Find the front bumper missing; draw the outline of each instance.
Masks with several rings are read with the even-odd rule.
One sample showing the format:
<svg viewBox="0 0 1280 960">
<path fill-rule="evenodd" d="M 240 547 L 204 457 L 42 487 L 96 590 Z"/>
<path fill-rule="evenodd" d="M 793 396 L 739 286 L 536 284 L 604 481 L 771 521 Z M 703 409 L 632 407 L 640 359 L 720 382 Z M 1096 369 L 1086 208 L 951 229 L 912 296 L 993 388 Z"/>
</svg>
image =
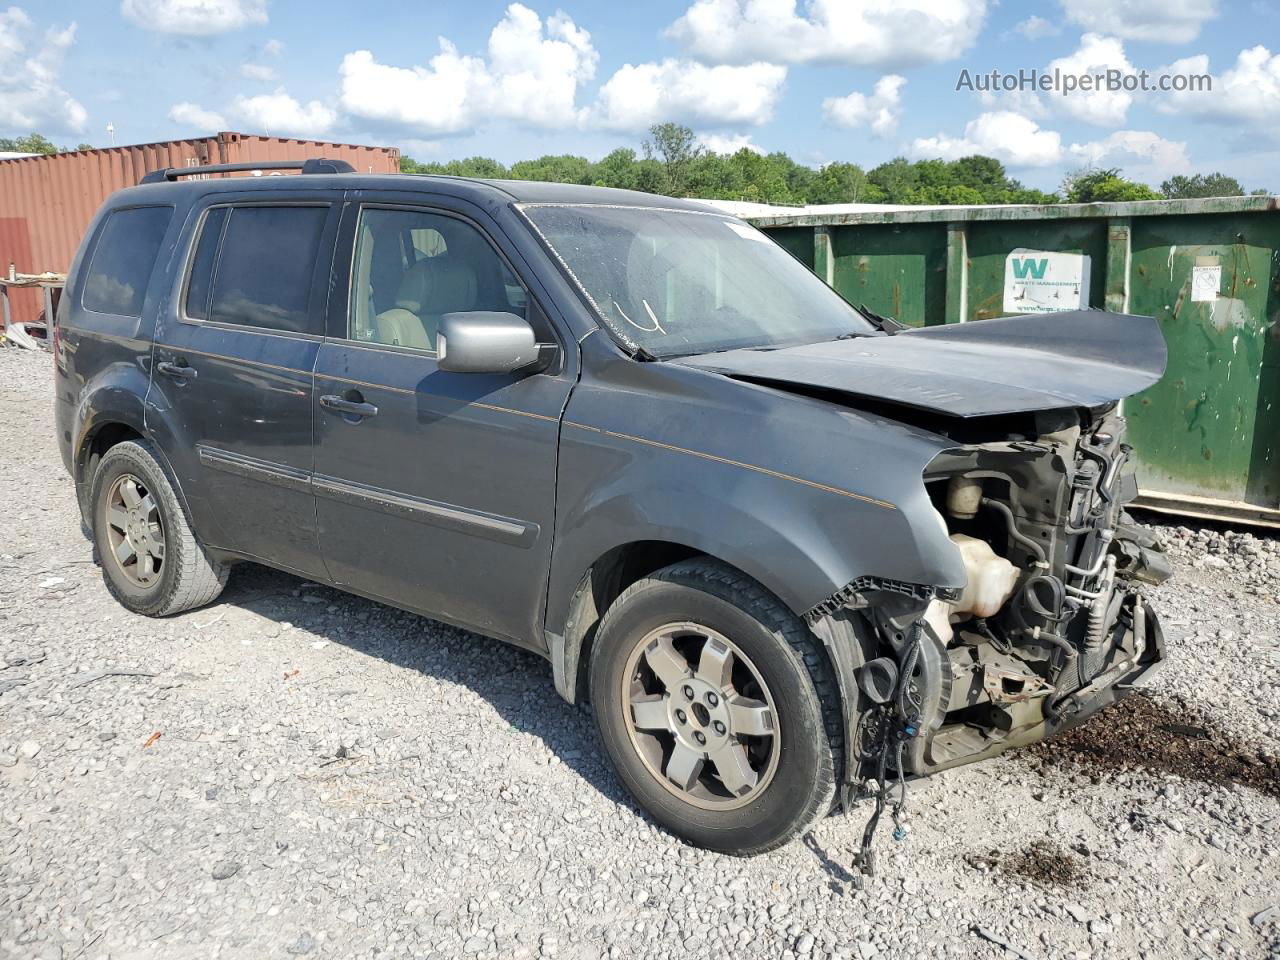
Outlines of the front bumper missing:
<svg viewBox="0 0 1280 960">
<path fill-rule="evenodd" d="M 1046 733 L 1053 734 L 1079 725 L 1105 707 L 1127 696 L 1136 688 L 1146 684 L 1163 665 L 1166 658 L 1166 646 L 1162 628 L 1157 615 L 1145 598 L 1135 592 L 1126 598 L 1121 615 L 1129 615 L 1135 653 L 1111 665 L 1083 687 L 1060 700 L 1054 707 L 1055 718 L 1045 720 L 1050 725 Z"/>
</svg>

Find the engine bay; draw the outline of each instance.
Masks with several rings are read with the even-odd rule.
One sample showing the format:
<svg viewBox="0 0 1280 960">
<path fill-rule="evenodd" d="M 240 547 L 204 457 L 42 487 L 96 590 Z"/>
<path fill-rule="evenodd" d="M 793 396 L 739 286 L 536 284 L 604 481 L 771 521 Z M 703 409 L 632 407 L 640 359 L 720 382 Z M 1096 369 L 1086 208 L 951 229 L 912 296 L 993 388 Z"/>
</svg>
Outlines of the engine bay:
<svg viewBox="0 0 1280 960">
<path fill-rule="evenodd" d="M 1137 492 L 1122 419 L 1114 404 L 1103 408 L 1036 413 L 1025 420 L 1024 432 L 983 438 L 971 420 L 950 437 L 960 442 L 931 461 L 923 477 L 937 517 L 962 558 L 966 581 L 962 588 L 942 588 L 862 577 L 815 613 L 844 624 L 862 659 L 855 671 L 858 706 L 847 713 L 854 782 L 846 785 L 846 805 L 859 795 L 875 797 L 875 806 L 854 867 L 874 873 L 871 839 L 885 806 L 892 807 L 896 838 L 901 838 L 906 781 L 997 754 L 1075 725 L 1129 692 L 1164 660 L 1163 641 L 1158 621 L 1140 592 L 1142 586 L 1162 583 L 1173 571 L 1159 541 L 1124 511 Z"/>
<path fill-rule="evenodd" d="M 911 778 L 984 758 L 1079 722 L 1123 693 L 1126 679 L 1160 659 L 1158 625 L 1140 593 L 1141 585 L 1162 583 L 1172 572 L 1160 544 L 1124 511 L 1137 492 L 1121 415 L 1112 407 L 1034 414 L 1026 433 L 963 443 L 934 459 L 924 475 L 930 498 L 964 564 L 966 583 L 962 590 L 907 590 L 881 583 L 865 583 L 852 601 L 876 635 L 868 645 L 875 654 L 858 668 L 859 688 L 872 704 L 886 704 L 901 689 L 900 721 L 913 731 L 888 763 L 889 770 Z M 866 765 L 875 762 L 874 734 L 863 727 L 860 746 Z"/>
</svg>

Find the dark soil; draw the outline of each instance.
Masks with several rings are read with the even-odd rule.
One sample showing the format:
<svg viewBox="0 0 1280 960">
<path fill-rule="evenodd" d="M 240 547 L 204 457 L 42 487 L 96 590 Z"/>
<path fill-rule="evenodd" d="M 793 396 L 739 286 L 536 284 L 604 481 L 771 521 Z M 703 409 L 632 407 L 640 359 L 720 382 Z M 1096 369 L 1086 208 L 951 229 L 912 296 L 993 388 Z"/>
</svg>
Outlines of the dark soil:
<svg viewBox="0 0 1280 960">
<path fill-rule="evenodd" d="M 979 869 L 995 870 L 1043 887 L 1082 887 L 1087 883 L 1088 875 L 1079 858 L 1074 854 L 1049 841 L 1037 840 L 1023 850 L 1013 851 L 992 850 L 985 854 L 972 854 L 965 858 L 969 864 Z"/>
<path fill-rule="evenodd" d="M 1095 782 L 1108 770 L 1146 770 L 1206 783 L 1244 785 L 1274 797 L 1280 797 L 1280 757 L 1274 751 L 1263 752 L 1259 746 L 1244 743 L 1218 730 L 1205 713 L 1180 701 L 1157 701 L 1143 694 L 1134 694 L 1095 716 L 1081 726 L 1029 748 L 1025 755 L 1037 766 L 1073 760 L 1096 773 Z"/>
</svg>

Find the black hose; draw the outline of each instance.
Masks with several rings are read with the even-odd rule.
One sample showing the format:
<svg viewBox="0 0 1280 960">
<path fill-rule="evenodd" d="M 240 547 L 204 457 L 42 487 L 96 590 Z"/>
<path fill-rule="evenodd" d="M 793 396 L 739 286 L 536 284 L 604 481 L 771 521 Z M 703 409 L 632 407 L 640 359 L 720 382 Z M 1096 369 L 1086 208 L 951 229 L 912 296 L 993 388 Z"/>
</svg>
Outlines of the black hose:
<svg viewBox="0 0 1280 960">
<path fill-rule="evenodd" d="M 1046 557 L 1042 545 L 1023 534 L 1018 530 L 1014 516 L 1010 508 L 1002 502 L 983 497 L 980 503 L 995 509 L 1003 515 L 1007 523 L 1010 535 L 1013 539 L 1034 553 L 1040 563 L 1045 563 Z"/>
</svg>

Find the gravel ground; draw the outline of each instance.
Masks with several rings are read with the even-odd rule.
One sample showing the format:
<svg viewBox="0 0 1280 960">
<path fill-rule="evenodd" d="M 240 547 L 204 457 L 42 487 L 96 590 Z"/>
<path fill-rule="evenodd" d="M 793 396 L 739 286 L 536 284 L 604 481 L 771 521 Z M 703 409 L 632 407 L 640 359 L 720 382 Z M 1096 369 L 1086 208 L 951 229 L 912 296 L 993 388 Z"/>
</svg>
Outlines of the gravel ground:
<svg viewBox="0 0 1280 960">
<path fill-rule="evenodd" d="M 8 517 L 0 528 L 0 958 L 523 957 L 1112 957 L 1280 957 L 1280 622 L 1280 542 L 1214 526 L 1167 527 L 1180 577 L 1155 592 L 1168 631 L 1171 662 L 1144 697 L 1117 706 L 1067 738 L 913 786 L 907 839 L 879 838 L 881 875 L 858 892 L 847 870 L 866 812 L 826 820 L 806 842 L 747 861 L 691 849 L 657 830 L 627 798 L 602 759 L 589 714 L 557 699 L 544 661 L 479 637 L 256 566 L 239 566 L 219 603 L 163 622 L 131 616 L 108 598 L 83 536 L 54 440 L 49 357 L 0 348 L 0 483 Z"/>
</svg>

